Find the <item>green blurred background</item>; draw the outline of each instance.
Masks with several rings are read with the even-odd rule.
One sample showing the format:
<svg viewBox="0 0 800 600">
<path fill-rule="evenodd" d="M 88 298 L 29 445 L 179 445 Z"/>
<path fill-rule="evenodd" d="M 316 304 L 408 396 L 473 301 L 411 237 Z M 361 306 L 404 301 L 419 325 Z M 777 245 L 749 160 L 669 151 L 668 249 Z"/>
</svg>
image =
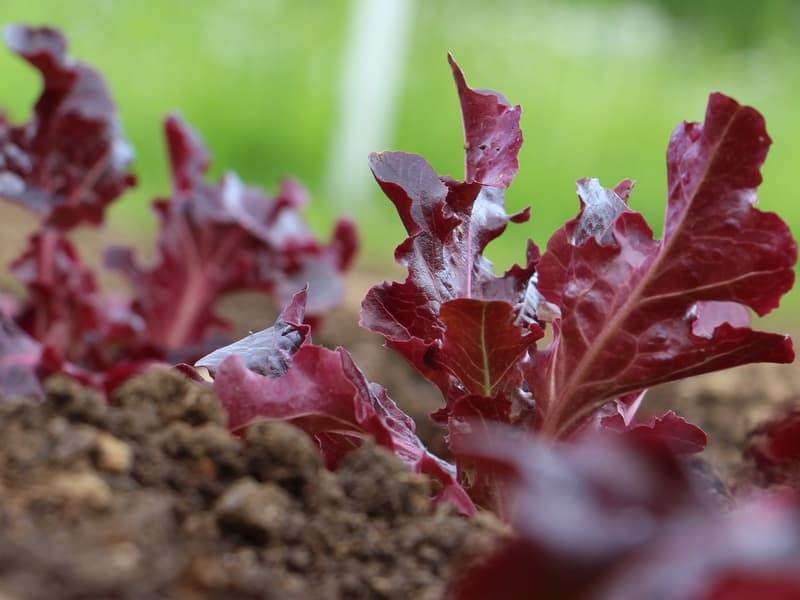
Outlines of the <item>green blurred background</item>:
<svg viewBox="0 0 800 600">
<path fill-rule="evenodd" d="M 379 149 L 407 150 L 425 155 L 438 171 L 459 176 L 463 168 L 462 135 L 457 100 L 445 56 L 452 50 L 473 86 L 495 88 L 523 107 L 524 142 L 519 176 L 507 196 L 511 211 L 532 204 L 532 222 L 514 227 L 490 249 L 499 270 L 522 257 L 527 236 L 543 246 L 549 234 L 577 211 L 573 182 L 582 176 L 597 176 L 608 185 L 628 176 L 638 182 L 632 202 L 660 230 L 665 197 L 665 149 L 671 131 L 680 120 L 702 120 L 707 93 L 721 90 L 764 112 L 774 143 L 760 196 L 761 208 L 777 211 L 800 232 L 800 212 L 794 180 L 800 156 L 800 35 L 800 4 L 793 0 L 602 0 L 538 1 L 418 0 L 403 7 L 408 24 L 402 56 L 396 58 L 397 75 L 393 107 L 379 124 L 353 110 L 359 103 L 341 85 L 351 61 L 356 24 L 367 0 L 237 0 L 109 1 L 3 0 L 2 21 L 50 24 L 66 30 L 75 56 L 97 66 L 106 76 L 119 104 L 125 129 L 136 150 L 140 186 L 112 210 L 112 226 L 152 237 L 154 223 L 147 207 L 151 198 L 168 190 L 160 123 L 164 113 L 177 108 L 202 133 L 214 154 L 213 176 L 231 167 L 245 179 L 273 190 L 283 175 L 295 175 L 310 187 L 314 198 L 307 215 L 317 230 L 324 234 L 337 213 L 356 217 L 365 243 L 359 262 L 364 270 L 384 271 L 403 232 L 392 208 L 369 178 L 366 161 L 334 186 L 338 133 L 345 114 L 361 132 L 383 131 Z M 26 118 L 39 84 L 35 74 L 10 54 L 0 57 L 1 100 L 16 121 Z M 800 293 L 794 292 L 786 301 L 778 321 L 791 326 L 800 307 Z M 373 43 L 376 56 L 397 40 L 379 36 Z"/>
</svg>

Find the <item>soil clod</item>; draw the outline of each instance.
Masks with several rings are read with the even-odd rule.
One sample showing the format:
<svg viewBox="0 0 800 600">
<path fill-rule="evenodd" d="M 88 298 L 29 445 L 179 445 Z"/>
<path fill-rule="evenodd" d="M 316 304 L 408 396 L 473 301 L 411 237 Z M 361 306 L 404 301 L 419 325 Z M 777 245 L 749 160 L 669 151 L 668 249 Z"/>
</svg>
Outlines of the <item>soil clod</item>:
<svg viewBox="0 0 800 600">
<path fill-rule="evenodd" d="M 446 507 L 434 508 L 429 498 L 431 488 L 424 477 L 410 473 L 398 459 L 369 443 L 346 456 L 337 472 L 328 471 L 309 436 L 286 423 L 256 422 L 241 438 L 226 431 L 224 412 L 209 388 L 168 370 L 150 372 L 121 386 L 108 406 L 98 394 L 62 377 L 47 381 L 45 401 L 36 403 L 8 400 L 0 401 L 0 597 L 33 599 L 124 598 L 382 599 L 439 597 L 452 564 L 467 552 L 486 547 L 498 534 L 491 521 L 462 518 Z"/>
</svg>

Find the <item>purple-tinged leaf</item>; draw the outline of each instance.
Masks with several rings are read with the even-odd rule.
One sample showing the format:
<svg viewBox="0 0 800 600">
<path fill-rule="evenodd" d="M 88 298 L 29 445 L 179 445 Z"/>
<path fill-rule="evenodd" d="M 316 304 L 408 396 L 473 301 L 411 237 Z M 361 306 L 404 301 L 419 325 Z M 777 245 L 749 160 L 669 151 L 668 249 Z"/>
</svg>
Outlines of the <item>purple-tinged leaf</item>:
<svg viewBox="0 0 800 600">
<path fill-rule="evenodd" d="M 641 215 L 628 208 L 634 182 L 625 180 L 610 190 L 593 178 L 578 181 L 581 213 L 553 236 L 543 256 L 529 243 L 526 267 L 516 266 L 498 278 L 483 254 L 488 243 L 503 233 L 509 221 L 523 222 L 530 214 L 506 215 L 503 194 L 516 173 L 520 144 L 519 111 L 498 94 L 468 89 L 461 71 L 451 59 L 464 117 L 467 155 L 466 182 L 438 176 L 422 157 L 401 153 L 373 154 L 370 165 L 378 183 L 395 206 L 409 236 L 396 249 L 395 259 L 409 270 L 405 281 L 372 287 L 362 305 L 361 325 L 375 332 L 440 389 L 447 403 L 432 418 L 447 425 L 450 444 L 470 431 L 469 419 L 490 428 L 493 421 L 511 423 L 553 439 L 570 439 L 602 426 L 604 418 L 626 430 L 625 438 L 658 441 L 680 453 L 699 451 L 706 444 L 703 432 L 670 413 L 648 424 L 631 424 L 646 389 L 653 385 L 751 362 L 790 362 L 794 356 L 790 337 L 750 330 L 750 311 L 762 315 L 774 308 L 793 283 L 797 249 L 787 225 L 776 216 L 753 208 L 769 141 L 761 114 L 720 94 L 711 95 L 704 124 L 684 124 L 675 131 L 668 152 L 669 196 L 663 240 L 657 241 Z M 460 478 L 479 504 L 496 507 L 502 496 L 494 489 L 495 473 L 482 471 L 466 456 L 455 451 Z M 550 343 L 543 351 L 533 346 L 548 323 L 553 328 Z M 484 327 L 489 306 L 497 317 Z"/>
<path fill-rule="evenodd" d="M 505 188 L 509 187 L 519 169 L 517 157 L 523 141 L 522 134 L 519 125 L 521 110 L 519 105 L 513 106 L 501 94 L 488 90 L 476 90 L 468 87 L 463 73 L 451 55 L 447 55 L 458 90 L 464 122 L 466 149 L 466 182 L 478 182 L 483 185 Z"/>
<path fill-rule="evenodd" d="M 760 427 L 752 434 L 758 443 L 758 452 L 762 459 L 774 464 L 800 462 L 800 409 L 795 409 L 787 414 Z"/>
<path fill-rule="evenodd" d="M 470 440 L 480 432 L 484 434 L 500 423 L 514 423 L 517 433 L 533 427 L 531 406 L 523 406 L 502 394 L 491 397 L 476 395 L 462 397 L 450 402 L 450 406 L 439 415 L 433 415 L 434 420 L 440 420 L 447 425 L 447 443 L 456 463 L 459 482 L 469 493 L 471 499 L 478 506 L 492 510 L 502 519 L 508 506 L 503 481 L 505 474 L 501 466 L 499 474 L 494 466 L 480 461 L 476 462 L 468 452 L 462 453 L 461 449 L 466 446 L 461 439 L 466 437 Z"/>
<path fill-rule="evenodd" d="M 0 196 L 18 203 L 42 216 L 48 225 L 62 229 L 69 229 L 82 222 L 97 225 L 102 222 L 107 205 L 136 183 L 128 168 L 133 152 L 122 134 L 115 105 L 101 75 L 90 67 L 69 57 L 66 38 L 54 29 L 13 25 L 5 28 L 5 41 L 10 48 L 42 73 L 44 87 L 30 122 L 20 125 L 10 125 L 0 118 Z"/>
<path fill-rule="evenodd" d="M 57 230 L 46 229 L 30 236 L 26 251 L 11 264 L 11 271 L 25 287 L 28 293 L 27 301 L 16 316 L 17 322 L 32 336 L 39 341 L 65 352 L 72 350 L 83 353 L 81 335 L 87 330 L 96 330 L 99 317 L 97 313 L 96 298 L 98 290 L 94 275 L 83 263 L 75 247 L 70 240 Z"/>
<path fill-rule="evenodd" d="M 227 411 L 231 430 L 239 430 L 259 419 L 290 421 L 304 430 L 317 440 L 329 466 L 335 467 L 346 452 L 360 445 L 363 439 L 371 437 L 376 443 L 389 449 L 405 462 L 412 471 L 429 475 L 443 486 L 438 499 L 452 501 L 463 513 L 472 514 L 475 508 L 462 488 L 458 485 L 453 468 L 427 451 L 416 435 L 414 421 L 400 410 L 381 386 L 368 382 L 346 351 L 340 348 L 335 351 L 307 344 L 300 347 L 291 359 L 291 365 L 283 376 L 266 377 L 248 369 L 240 356 L 232 355 L 225 359 L 218 368 L 213 387 Z"/>
<path fill-rule="evenodd" d="M 111 398 L 114 391 L 128 380 L 144 373 L 153 368 L 169 368 L 168 364 L 161 361 L 144 356 L 140 357 L 133 355 L 128 359 L 123 358 L 103 369 L 89 369 L 75 363 L 67 361 L 59 352 L 50 347 L 43 346 L 41 361 L 39 368 L 40 379 L 44 379 L 53 374 L 64 374 L 74 379 L 83 385 L 103 392 L 107 398 Z"/>
<path fill-rule="evenodd" d="M 625 424 L 623 416 L 619 415 L 603 419 L 602 423 L 604 427 L 626 436 L 651 440 L 657 440 L 677 454 L 692 454 L 702 452 L 707 444 L 707 436 L 703 430 L 687 421 L 672 411 L 668 411 L 663 415 L 651 418 L 648 422 Z"/>
<path fill-rule="evenodd" d="M 39 387 L 39 381 L 55 373 L 67 374 L 85 385 L 110 393 L 127 379 L 161 363 L 164 356 L 143 337 L 144 325 L 138 316 L 130 311 L 125 303 L 101 294 L 92 273 L 82 261 L 74 246 L 62 231 L 45 228 L 30 237 L 27 250 L 12 265 L 12 271 L 27 289 L 27 297 L 3 314 L 7 329 L 20 327 L 19 335 L 9 335 L 24 356 L 30 372 L 26 374 L 27 387 Z M 32 379 L 38 379 L 36 386 L 29 384 Z M 14 361 L 19 356 L 10 350 Z"/>
<path fill-rule="evenodd" d="M 628 210 L 626 202 L 614 190 L 603 188 L 597 179 L 582 179 L 577 182 L 578 195 L 584 205 L 570 241 L 573 245 L 581 246 L 590 238 L 594 238 L 597 244 L 606 246 L 614 243 L 613 224 L 620 215 Z M 627 190 L 629 194 L 631 189 L 628 182 L 623 182 L 616 187 Z"/>
<path fill-rule="evenodd" d="M 174 192 L 186 194 L 205 187 L 204 177 L 211 164 L 211 155 L 199 135 L 178 117 L 174 115 L 166 119 L 164 130 L 168 155 L 171 169 L 172 184 Z"/>
<path fill-rule="evenodd" d="M 200 138 L 177 117 L 168 118 L 165 128 L 173 183 L 173 197 L 154 203 L 162 224 L 155 263 L 140 267 L 131 248 L 111 248 L 106 263 L 127 275 L 135 288 L 135 298 L 123 299 L 102 295 L 93 272 L 85 265 L 64 231 L 82 223 L 101 224 L 106 206 L 135 182 L 127 167 L 133 154 L 121 133 L 117 112 L 103 78 L 92 68 L 69 57 L 66 38 L 56 29 L 14 26 L 5 29 L 6 44 L 40 72 L 45 86 L 28 123 L 14 125 L 0 112 L 0 196 L 18 202 L 42 216 L 43 227 L 30 238 L 27 250 L 11 266 L 28 293 L 23 301 L 0 296 L 0 314 L 30 335 L 39 355 L 34 377 L 63 372 L 86 384 L 108 390 L 126 378 L 166 359 L 178 362 L 194 360 L 221 345 L 214 330 L 227 324 L 216 312 L 217 303 L 228 291 L 253 290 L 272 294 L 284 305 L 301 287 L 310 287 L 309 322 L 331 307 L 343 296 L 342 273 L 351 266 L 358 243 L 354 224 L 340 220 L 329 244 L 319 244 L 299 213 L 309 196 L 299 183 L 287 180 L 276 198 L 268 198 L 259 190 L 245 186 L 231 173 L 215 185 L 204 180 L 211 159 Z M 305 337 L 309 327 L 302 323 L 302 303 L 283 315 L 280 334 L 269 340 L 259 335 L 249 339 L 290 354 Z M 281 372 L 281 364 L 261 365 L 270 371 Z"/>
<path fill-rule="evenodd" d="M 724 302 L 706 301 L 695 304 L 692 310 L 694 318 L 692 322 L 692 334 L 698 337 L 712 339 L 717 328 L 726 323 L 735 328 L 749 328 L 752 321 L 750 310 L 744 305 L 734 302 Z"/>
<path fill-rule="evenodd" d="M 774 573 L 768 568 L 747 572 L 743 569 L 735 571 L 718 578 L 697 600 L 751 600 L 755 598 L 763 598 L 771 600 L 795 600 L 800 597 L 800 581 L 797 577 L 787 576 L 779 572 Z"/>
<path fill-rule="evenodd" d="M 800 509 L 795 502 L 783 498 L 765 497 L 745 503 L 728 514 L 704 514 L 701 508 L 686 506 L 684 514 L 675 516 L 664 523 L 653 542 L 627 561 L 623 569 L 617 560 L 617 575 L 599 589 L 598 597 L 606 599 L 632 600 L 642 598 L 688 598 L 700 600 L 728 600 L 749 598 L 794 599 L 800 587 Z M 740 586 L 735 594 L 728 594 L 734 581 Z"/>
<path fill-rule="evenodd" d="M 547 300 L 559 306 L 563 317 L 555 321 L 553 344 L 537 354 L 528 371 L 528 381 L 536 401 L 544 413 L 543 428 L 550 436 L 562 436 L 584 423 L 609 399 L 672 380 L 752 362 L 790 362 L 794 356 L 789 336 L 751 331 L 743 313 L 749 308 L 761 315 L 771 311 L 793 284 L 797 247 L 786 224 L 773 214 L 755 210 L 756 189 L 761 181 L 760 169 L 770 143 L 761 114 L 717 93 L 710 97 L 705 124 L 684 124 L 675 131 L 668 151 L 669 197 L 664 239 L 656 242 L 640 214 L 627 210 L 616 191 L 600 192 L 596 183 L 583 181 L 578 190 L 584 207 L 580 215 L 553 236 L 538 266 L 538 288 Z"/>
<path fill-rule="evenodd" d="M 27 250 L 11 264 L 12 272 L 27 290 L 27 298 L 15 310 L 14 319 L 31 337 L 66 359 L 91 370 L 104 370 L 122 358 L 120 354 L 123 348 L 127 359 L 133 359 L 143 351 L 151 358 L 157 356 L 145 350 L 140 340 L 144 325 L 138 316 L 130 312 L 123 303 L 101 294 L 91 270 L 84 264 L 75 247 L 63 233 L 54 229 L 46 228 L 30 236 Z"/>
<path fill-rule="evenodd" d="M 536 324 L 528 331 L 515 323 L 516 316 L 513 306 L 507 302 L 466 299 L 455 299 L 441 305 L 439 318 L 445 327 L 441 348 L 436 354 L 436 358 L 461 384 L 466 394 L 491 397 L 503 392 L 508 393 L 520 386 L 522 374 L 519 365 L 520 360 L 544 333 Z"/>
<path fill-rule="evenodd" d="M 58 373 L 65 374 L 88 386 L 110 393 L 123 382 L 155 365 L 156 361 L 135 358 L 118 361 L 101 369 L 90 369 L 68 361 L 59 349 L 42 343 L 28 335 L 8 315 L 0 314 L 0 396 L 7 398 L 22 397 L 40 400 L 44 394 L 41 382 L 49 376 Z"/>
<path fill-rule="evenodd" d="M 403 153 L 373 154 L 369 163 L 378 184 L 394 204 L 409 236 L 395 251 L 396 260 L 409 270 L 404 283 L 387 283 L 371 288 L 362 304 L 361 325 L 384 336 L 387 346 L 397 351 L 443 392 L 448 408 L 438 416 L 443 422 L 452 403 L 466 395 L 485 394 L 498 395 L 521 383 L 519 363 L 540 336 L 539 317 L 550 318 L 552 306 L 538 296 L 533 278 L 539 250 L 530 242 L 525 266 L 514 266 L 501 276 L 497 276 L 483 253 L 489 243 L 503 233 L 510 221 L 520 223 L 529 219 L 529 210 L 510 216 L 505 211 L 504 192 L 517 170 L 516 156 L 522 142 L 519 126 L 519 107 L 512 107 L 496 93 L 468 89 L 462 73 L 450 58 L 461 101 L 467 141 L 467 182 L 439 176 L 420 156 Z"/>
<path fill-rule="evenodd" d="M 726 600 L 730 597 L 722 594 L 735 580 L 756 597 L 771 598 L 770 593 L 797 589 L 800 584 L 800 506 L 774 498 L 754 502 L 725 515 L 709 507 L 672 451 L 660 440 L 652 437 L 586 436 L 567 444 L 551 444 L 505 429 L 476 427 L 473 434 L 458 438 L 457 452 L 494 473 L 506 490 L 507 512 L 516 535 L 502 544 L 485 560 L 457 569 L 448 597 L 458 600 L 498 597 L 511 600 L 532 598 L 579 598 L 587 600 L 638 600 L 642 598 Z"/>
<path fill-rule="evenodd" d="M 172 352 L 205 340 L 214 329 L 227 327 L 227 323 L 215 310 L 221 296 L 234 291 L 255 290 L 274 293 L 281 304 L 287 303 L 298 289 L 309 285 L 309 316 L 319 316 L 338 302 L 343 294 L 342 272 L 350 266 L 357 243 L 355 231 L 350 221 L 339 222 L 330 245 L 322 245 L 314 237 L 300 215 L 299 208 L 306 202 L 307 193 L 298 182 L 285 181 L 277 198 L 269 199 L 258 189 L 245 186 L 234 174 L 228 174 L 216 185 L 206 183 L 203 178 L 210 157 L 196 134 L 176 116 L 167 119 L 165 127 L 173 179 L 173 198 L 154 203 L 160 222 L 158 242 L 159 254 L 155 264 L 139 266 L 130 248 L 110 248 L 106 257 L 107 265 L 120 271 L 130 279 L 136 293 L 132 307 L 144 320 L 153 343 Z"/>
<path fill-rule="evenodd" d="M 307 290 L 304 289 L 297 293 L 277 318 L 273 326 L 248 336 L 227 346 L 218 349 L 197 361 L 194 366 L 205 367 L 213 377 L 218 368 L 227 357 L 234 355 L 239 356 L 249 370 L 265 376 L 278 377 L 285 375 L 290 366 L 293 355 L 305 341 L 310 331 L 310 327 L 304 323 Z"/>
<path fill-rule="evenodd" d="M 465 422 L 469 426 L 453 443 L 455 453 L 471 458 L 480 469 L 492 469 L 506 489 L 504 512 L 520 534 L 539 537 L 558 552 L 568 552 L 588 559 L 613 551 L 623 551 L 641 543 L 649 531 L 632 532 L 630 520 L 614 517 L 614 513 L 625 514 L 631 505 L 638 505 L 655 519 L 663 517 L 679 509 L 693 494 L 690 481 L 676 457 L 660 440 L 651 438 L 632 438 L 607 434 L 589 435 L 567 443 L 556 443 L 529 435 L 517 428 L 472 422 Z"/>
<path fill-rule="evenodd" d="M 613 405 L 615 410 L 615 414 L 620 416 L 625 426 L 630 426 L 646 394 L 646 390 L 629 394 L 618 398 L 613 401 Z"/>
<path fill-rule="evenodd" d="M 800 408 L 796 408 L 763 424 L 751 432 L 746 454 L 754 459 L 756 465 L 770 484 L 786 485 L 800 492 Z"/>
</svg>

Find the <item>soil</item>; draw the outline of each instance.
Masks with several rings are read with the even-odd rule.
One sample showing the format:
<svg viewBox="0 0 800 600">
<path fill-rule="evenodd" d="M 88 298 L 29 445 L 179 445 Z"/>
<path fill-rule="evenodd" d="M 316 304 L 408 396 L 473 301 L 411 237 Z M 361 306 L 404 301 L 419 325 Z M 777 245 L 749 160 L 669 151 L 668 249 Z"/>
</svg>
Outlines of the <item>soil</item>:
<svg viewBox="0 0 800 600">
<path fill-rule="evenodd" d="M 503 530 L 489 515 L 467 521 L 449 509 L 431 507 L 428 480 L 408 472 L 402 463 L 381 449 L 367 445 L 349 455 L 337 473 L 326 471 L 309 439 L 297 429 L 280 423 L 261 423 L 250 428 L 242 439 L 230 435 L 224 426 L 224 413 L 210 389 L 162 369 L 126 383 L 108 406 L 97 394 L 61 377 L 48 381 L 46 401 L 38 404 L 7 400 L 0 404 L 0 599 L 103 598 L 438 598 L 453 563 L 486 550 Z"/>
<path fill-rule="evenodd" d="M 481 555 L 506 531 L 489 514 L 467 521 L 446 508 L 434 508 L 429 501 L 429 482 L 377 447 L 367 445 L 351 454 L 336 474 L 325 470 L 308 437 L 288 425 L 259 423 L 240 438 L 227 433 L 224 413 L 210 389 L 170 371 L 156 371 L 125 384 L 108 406 L 99 396 L 64 378 L 50 379 L 46 399 L 41 405 L 7 400 L 0 402 L 0 599 L 107 598 L 304 598 L 438 598 L 454 565 Z M 793 366 L 754 365 L 652 389 L 643 406 L 642 417 L 674 410 L 703 428 L 709 435 L 708 451 L 690 463 L 710 492 L 724 505 L 730 491 L 745 492 L 760 482 L 743 456 L 750 430 L 800 399 L 800 370 Z M 426 417 L 441 404 L 438 392 L 399 357 L 382 346 L 379 337 L 358 328 L 355 310 L 350 306 L 329 317 L 315 340 L 328 346 L 345 345 L 370 378 L 381 383 L 418 424 L 418 434 L 434 452 L 446 457 L 442 431 Z M 260 296 L 236 299 L 230 313 L 242 327 L 239 333 L 266 327 L 275 313 Z"/>
</svg>

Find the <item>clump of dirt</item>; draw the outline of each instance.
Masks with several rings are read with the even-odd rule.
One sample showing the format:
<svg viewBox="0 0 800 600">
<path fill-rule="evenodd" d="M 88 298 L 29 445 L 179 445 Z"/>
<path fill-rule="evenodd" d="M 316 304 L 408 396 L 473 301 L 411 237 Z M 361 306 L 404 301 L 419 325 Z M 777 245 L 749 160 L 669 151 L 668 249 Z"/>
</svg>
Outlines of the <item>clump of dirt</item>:
<svg viewBox="0 0 800 600">
<path fill-rule="evenodd" d="M 287 424 L 262 422 L 251 427 L 242 439 L 231 435 L 224 427 L 225 416 L 211 389 L 166 370 L 151 372 L 122 386 L 110 406 L 97 394 L 61 377 L 48 381 L 46 400 L 40 404 L 5 399 L 0 405 L 0 596 L 14 598 L 328 598 L 438 598 L 454 561 L 487 550 L 502 530 L 490 517 L 466 520 L 447 507 L 432 507 L 428 479 L 409 473 L 402 463 L 381 449 L 368 444 L 350 454 L 335 474 L 325 469 L 316 448 L 305 434 Z"/>
</svg>

